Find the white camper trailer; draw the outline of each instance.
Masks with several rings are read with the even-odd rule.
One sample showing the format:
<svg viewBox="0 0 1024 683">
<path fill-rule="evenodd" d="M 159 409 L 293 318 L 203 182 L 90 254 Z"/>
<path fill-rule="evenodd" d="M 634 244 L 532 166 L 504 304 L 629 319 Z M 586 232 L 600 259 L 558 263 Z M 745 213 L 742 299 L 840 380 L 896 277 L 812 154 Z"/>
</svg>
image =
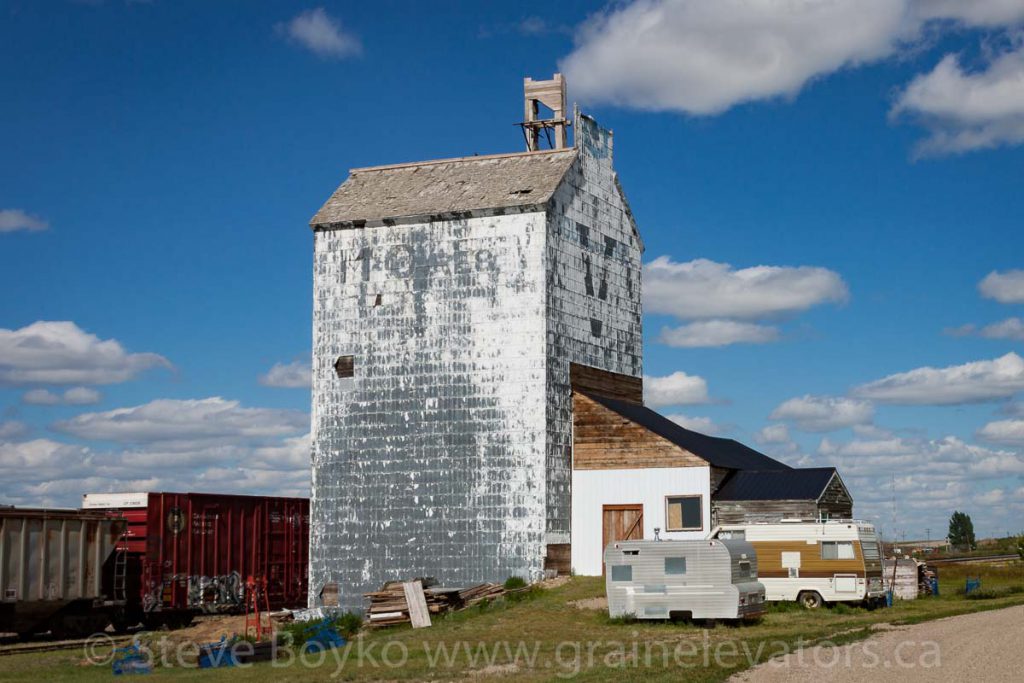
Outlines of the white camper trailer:
<svg viewBox="0 0 1024 683">
<path fill-rule="evenodd" d="M 635 540 L 613 542 L 605 549 L 606 585 L 610 617 L 631 615 L 639 619 L 665 619 L 678 617 L 696 619 L 753 619 L 764 612 L 765 589 L 757 580 L 757 557 L 752 545 L 744 541 L 702 540 L 678 540 L 656 541 Z"/>
<path fill-rule="evenodd" d="M 879 544 L 873 525 L 855 520 L 782 520 L 774 523 L 755 523 L 724 525 L 712 533 L 713 538 L 732 540 L 742 539 L 752 544 L 759 558 L 759 580 L 765 587 L 767 601 L 797 601 L 809 608 L 817 607 L 826 602 L 861 602 L 873 605 L 884 603 Z"/>
</svg>

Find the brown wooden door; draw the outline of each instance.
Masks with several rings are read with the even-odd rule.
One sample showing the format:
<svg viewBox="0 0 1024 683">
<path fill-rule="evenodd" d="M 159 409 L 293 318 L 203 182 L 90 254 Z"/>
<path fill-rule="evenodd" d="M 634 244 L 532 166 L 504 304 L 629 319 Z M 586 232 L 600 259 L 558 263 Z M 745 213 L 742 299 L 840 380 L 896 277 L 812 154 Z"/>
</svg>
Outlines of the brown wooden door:
<svg viewBox="0 0 1024 683">
<path fill-rule="evenodd" d="M 619 505 L 603 505 L 603 541 L 601 549 L 603 566 L 603 553 L 608 544 L 620 540 L 643 540 L 643 504 L 621 504 Z"/>
</svg>

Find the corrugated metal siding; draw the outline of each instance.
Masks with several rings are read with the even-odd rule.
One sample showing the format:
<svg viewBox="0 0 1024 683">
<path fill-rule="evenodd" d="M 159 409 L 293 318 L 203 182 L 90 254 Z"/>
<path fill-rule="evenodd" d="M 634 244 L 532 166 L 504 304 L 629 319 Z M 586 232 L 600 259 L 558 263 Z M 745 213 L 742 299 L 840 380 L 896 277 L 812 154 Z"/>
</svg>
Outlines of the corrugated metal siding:
<svg viewBox="0 0 1024 683">
<path fill-rule="evenodd" d="M 611 616 L 633 615 L 639 618 L 666 618 L 671 611 L 687 611 L 696 619 L 740 617 L 739 600 L 741 593 L 758 592 L 763 598 L 763 588 L 756 580 L 756 555 L 752 546 L 744 541 L 626 541 L 608 547 L 605 552 L 605 561 L 609 568 L 606 579 L 606 588 Z M 666 574 L 665 558 L 686 558 L 686 574 Z M 632 568 L 631 581 L 614 581 L 612 567 L 627 565 Z M 739 562 L 744 554 L 751 563 L 751 578 L 739 576 Z"/>
<path fill-rule="evenodd" d="M 470 218 L 315 233 L 310 605 L 319 604 L 319 592 L 326 583 L 338 583 L 342 607 L 361 608 L 361 594 L 387 580 L 427 575 L 455 585 L 516 575 L 536 577 L 542 574 L 546 545 L 569 543 L 571 418 L 570 361 L 637 377 L 641 376 L 640 243 L 614 182 L 608 139 L 595 132 L 597 142 L 585 146 L 543 213 Z M 340 355 L 354 355 L 354 378 L 339 380 L 332 366 Z"/>
</svg>

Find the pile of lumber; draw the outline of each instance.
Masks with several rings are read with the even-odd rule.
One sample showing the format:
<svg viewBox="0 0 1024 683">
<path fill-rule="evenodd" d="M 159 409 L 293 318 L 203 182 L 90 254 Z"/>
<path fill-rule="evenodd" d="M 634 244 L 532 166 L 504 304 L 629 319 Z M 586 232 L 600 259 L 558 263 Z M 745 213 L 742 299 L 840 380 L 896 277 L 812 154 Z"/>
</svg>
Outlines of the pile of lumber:
<svg viewBox="0 0 1024 683">
<path fill-rule="evenodd" d="M 435 586 L 436 582 L 428 578 L 407 582 L 393 581 L 385 583 L 380 590 L 363 594 L 370 602 L 367 619 L 372 626 L 387 626 L 411 622 L 416 627 L 430 625 L 429 616 L 464 609 L 485 600 L 503 595 L 506 590 L 499 584 L 485 583 L 463 588 L 447 588 Z"/>
</svg>

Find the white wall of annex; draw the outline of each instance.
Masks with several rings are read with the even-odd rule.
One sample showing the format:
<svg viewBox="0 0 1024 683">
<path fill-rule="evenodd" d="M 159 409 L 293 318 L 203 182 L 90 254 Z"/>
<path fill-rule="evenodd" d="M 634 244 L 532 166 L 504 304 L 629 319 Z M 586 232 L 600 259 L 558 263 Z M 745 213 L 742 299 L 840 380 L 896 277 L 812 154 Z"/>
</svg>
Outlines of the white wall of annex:
<svg viewBox="0 0 1024 683">
<path fill-rule="evenodd" d="M 593 576 L 602 574 L 603 540 L 603 506 L 618 504 L 643 504 L 643 534 L 645 539 L 654 539 L 654 527 L 661 528 L 661 539 L 704 539 L 710 529 L 710 467 L 679 467 L 593 470 L 572 470 L 572 515 L 571 550 L 572 568 L 576 574 Z M 665 496 L 702 495 L 703 530 L 687 532 L 665 532 Z"/>
</svg>

